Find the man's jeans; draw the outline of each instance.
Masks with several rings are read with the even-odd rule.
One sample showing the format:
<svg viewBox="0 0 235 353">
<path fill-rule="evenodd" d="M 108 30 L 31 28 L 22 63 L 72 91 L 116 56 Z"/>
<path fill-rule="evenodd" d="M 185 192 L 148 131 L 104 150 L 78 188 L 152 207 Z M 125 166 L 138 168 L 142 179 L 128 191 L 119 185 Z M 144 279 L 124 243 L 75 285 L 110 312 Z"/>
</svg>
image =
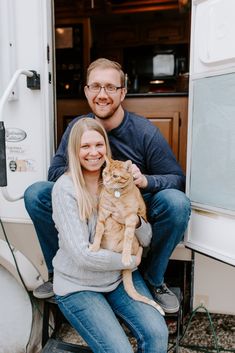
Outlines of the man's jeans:
<svg viewBox="0 0 235 353">
<path fill-rule="evenodd" d="M 163 284 L 165 271 L 166 271 L 170 256 L 177 245 L 182 239 L 185 231 L 187 227 L 191 212 L 190 201 L 183 192 L 175 189 L 166 189 L 154 194 L 144 194 L 143 196 L 147 207 L 148 215 L 148 220 L 152 226 L 152 238 L 150 246 L 150 250 L 147 256 L 147 267 L 145 271 L 145 278 L 149 283 L 155 287 L 158 287 Z"/>
<path fill-rule="evenodd" d="M 152 226 L 153 234 L 146 268 L 145 277 L 151 285 L 158 287 L 164 282 L 164 276 L 168 263 L 170 257 L 177 244 L 181 241 L 189 220 L 191 209 L 189 200 L 183 192 L 173 189 L 166 189 L 153 194 L 148 193 L 143 195 L 147 206 L 148 214 L 148 219 Z M 52 182 L 37 182 L 29 187 L 25 192 L 24 198 L 26 208 L 32 220 L 43 252 L 47 267 L 49 272 L 53 272 L 52 260 L 58 249 L 58 239 L 57 232 L 52 217 L 51 193 L 54 183 Z"/>
<path fill-rule="evenodd" d="M 120 318 L 131 331 L 134 336 L 137 340 L 138 348 L 138 352 L 153 353 L 167 353 L 168 330 L 164 319 L 158 311 L 149 305 L 131 299 L 124 290 L 122 282 L 114 291 L 107 293 L 103 293 L 88 291 L 77 292 L 64 296 L 56 296 L 56 300 L 60 308 L 64 315 L 70 323 L 84 339 L 88 344 L 92 351 L 98 353 L 133 353 L 133 350 L 122 327 L 116 317 L 115 314 Z M 146 285 L 138 271 L 134 271 L 133 276 L 134 284 L 138 292 L 152 299 L 152 297 Z"/>
</svg>

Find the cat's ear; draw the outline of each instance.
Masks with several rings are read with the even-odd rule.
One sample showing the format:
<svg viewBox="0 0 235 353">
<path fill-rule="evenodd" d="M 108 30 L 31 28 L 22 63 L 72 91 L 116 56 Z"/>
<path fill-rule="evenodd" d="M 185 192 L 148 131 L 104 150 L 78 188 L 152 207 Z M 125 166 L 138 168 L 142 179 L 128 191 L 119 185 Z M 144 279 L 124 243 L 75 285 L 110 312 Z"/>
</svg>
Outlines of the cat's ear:
<svg viewBox="0 0 235 353">
<path fill-rule="evenodd" d="M 125 163 L 126 170 L 129 172 L 131 172 L 132 167 L 132 163 L 131 160 L 127 160 Z"/>
</svg>

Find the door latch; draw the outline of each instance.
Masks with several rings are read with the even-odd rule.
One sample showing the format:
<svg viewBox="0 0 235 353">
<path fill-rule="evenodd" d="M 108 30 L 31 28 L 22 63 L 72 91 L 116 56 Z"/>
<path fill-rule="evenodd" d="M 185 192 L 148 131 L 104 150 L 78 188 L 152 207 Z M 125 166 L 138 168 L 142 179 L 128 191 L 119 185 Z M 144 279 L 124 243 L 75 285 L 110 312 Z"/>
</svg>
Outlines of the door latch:
<svg viewBox="0 0 235 353">
<path fill-rule="evenodd" d="M 30 70 L 33 74 L 32 78 L 27 76 L 27 86 L 29 89 L 36 90 L 40 90 L 40 74 L 39 74 L 35 71 L 34 70 Z"/>
</svg>

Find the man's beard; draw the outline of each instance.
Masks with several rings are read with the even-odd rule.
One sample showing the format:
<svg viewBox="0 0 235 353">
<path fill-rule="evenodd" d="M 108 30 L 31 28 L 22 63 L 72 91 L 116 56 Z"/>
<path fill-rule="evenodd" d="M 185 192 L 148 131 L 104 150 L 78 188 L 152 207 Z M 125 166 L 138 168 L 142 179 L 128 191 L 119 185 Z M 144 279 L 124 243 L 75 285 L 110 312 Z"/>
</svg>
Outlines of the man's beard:
<svg viewBox="0 0 235 353">
<path fill-rule="evenodd" d="M 95 116 L 100 119 L 103 120 L 107 120 L 113 117 L 113 116 L 119 108 L 120 105 L 119 105 L 115 107 L 109 112 L 104 115 L 97 113 L 99 112 L 94 112 Z"/>
</svg>

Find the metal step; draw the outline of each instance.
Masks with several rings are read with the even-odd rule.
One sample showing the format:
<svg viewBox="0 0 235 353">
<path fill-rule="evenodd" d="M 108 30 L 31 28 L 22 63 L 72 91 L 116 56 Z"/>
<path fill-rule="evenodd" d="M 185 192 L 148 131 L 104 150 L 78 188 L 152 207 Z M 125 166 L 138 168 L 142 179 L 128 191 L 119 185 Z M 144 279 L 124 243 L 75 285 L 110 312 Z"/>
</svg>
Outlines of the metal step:
<svg viewBox="0 0 235 353">
<path fill-rule="evenodd" d="M 58 339 L 54 338 L 48 338 L 48 322 L 50 307 L 51 305 L 57 307 L 56 301 L 46 300 L 44 304 L 45 304 L 44 309 L 44 321 L 43 330 L 44 334 L 43 343 L 43 349 L 41 353 L 82 353 L 93 352 L 89 347 L 79 344 L 74 344 L 62 341 Z M 180 335 L 182 332 L 182 307 L 180 304 L 180 308 L 178 312 L 170 314 L 165 314 L 166 322 L 170 318 L 174 318 L 176 321 L 176 331 L 175 348 L 175 352 L 178 353 L 179 351 L 179 343 Z M 182 302 L 182 295 L 181 291 L 179 287 L 170 287 L 170 291 L 171 289 L 177 297 L 181 305 Z M 57 337 L 56 332 L 54 332 L 54 337 Z"/>
<path fill-rule="evenodd" d="M 73 344 L 64 342 L 54 339 L 50 338 L 47 342 L 43 349 L 41 353 L 63 353 L 67 352 L 68 353 L 83 353 L 92 352 L 90 348 L 88 347 Z"/>
</svg>

